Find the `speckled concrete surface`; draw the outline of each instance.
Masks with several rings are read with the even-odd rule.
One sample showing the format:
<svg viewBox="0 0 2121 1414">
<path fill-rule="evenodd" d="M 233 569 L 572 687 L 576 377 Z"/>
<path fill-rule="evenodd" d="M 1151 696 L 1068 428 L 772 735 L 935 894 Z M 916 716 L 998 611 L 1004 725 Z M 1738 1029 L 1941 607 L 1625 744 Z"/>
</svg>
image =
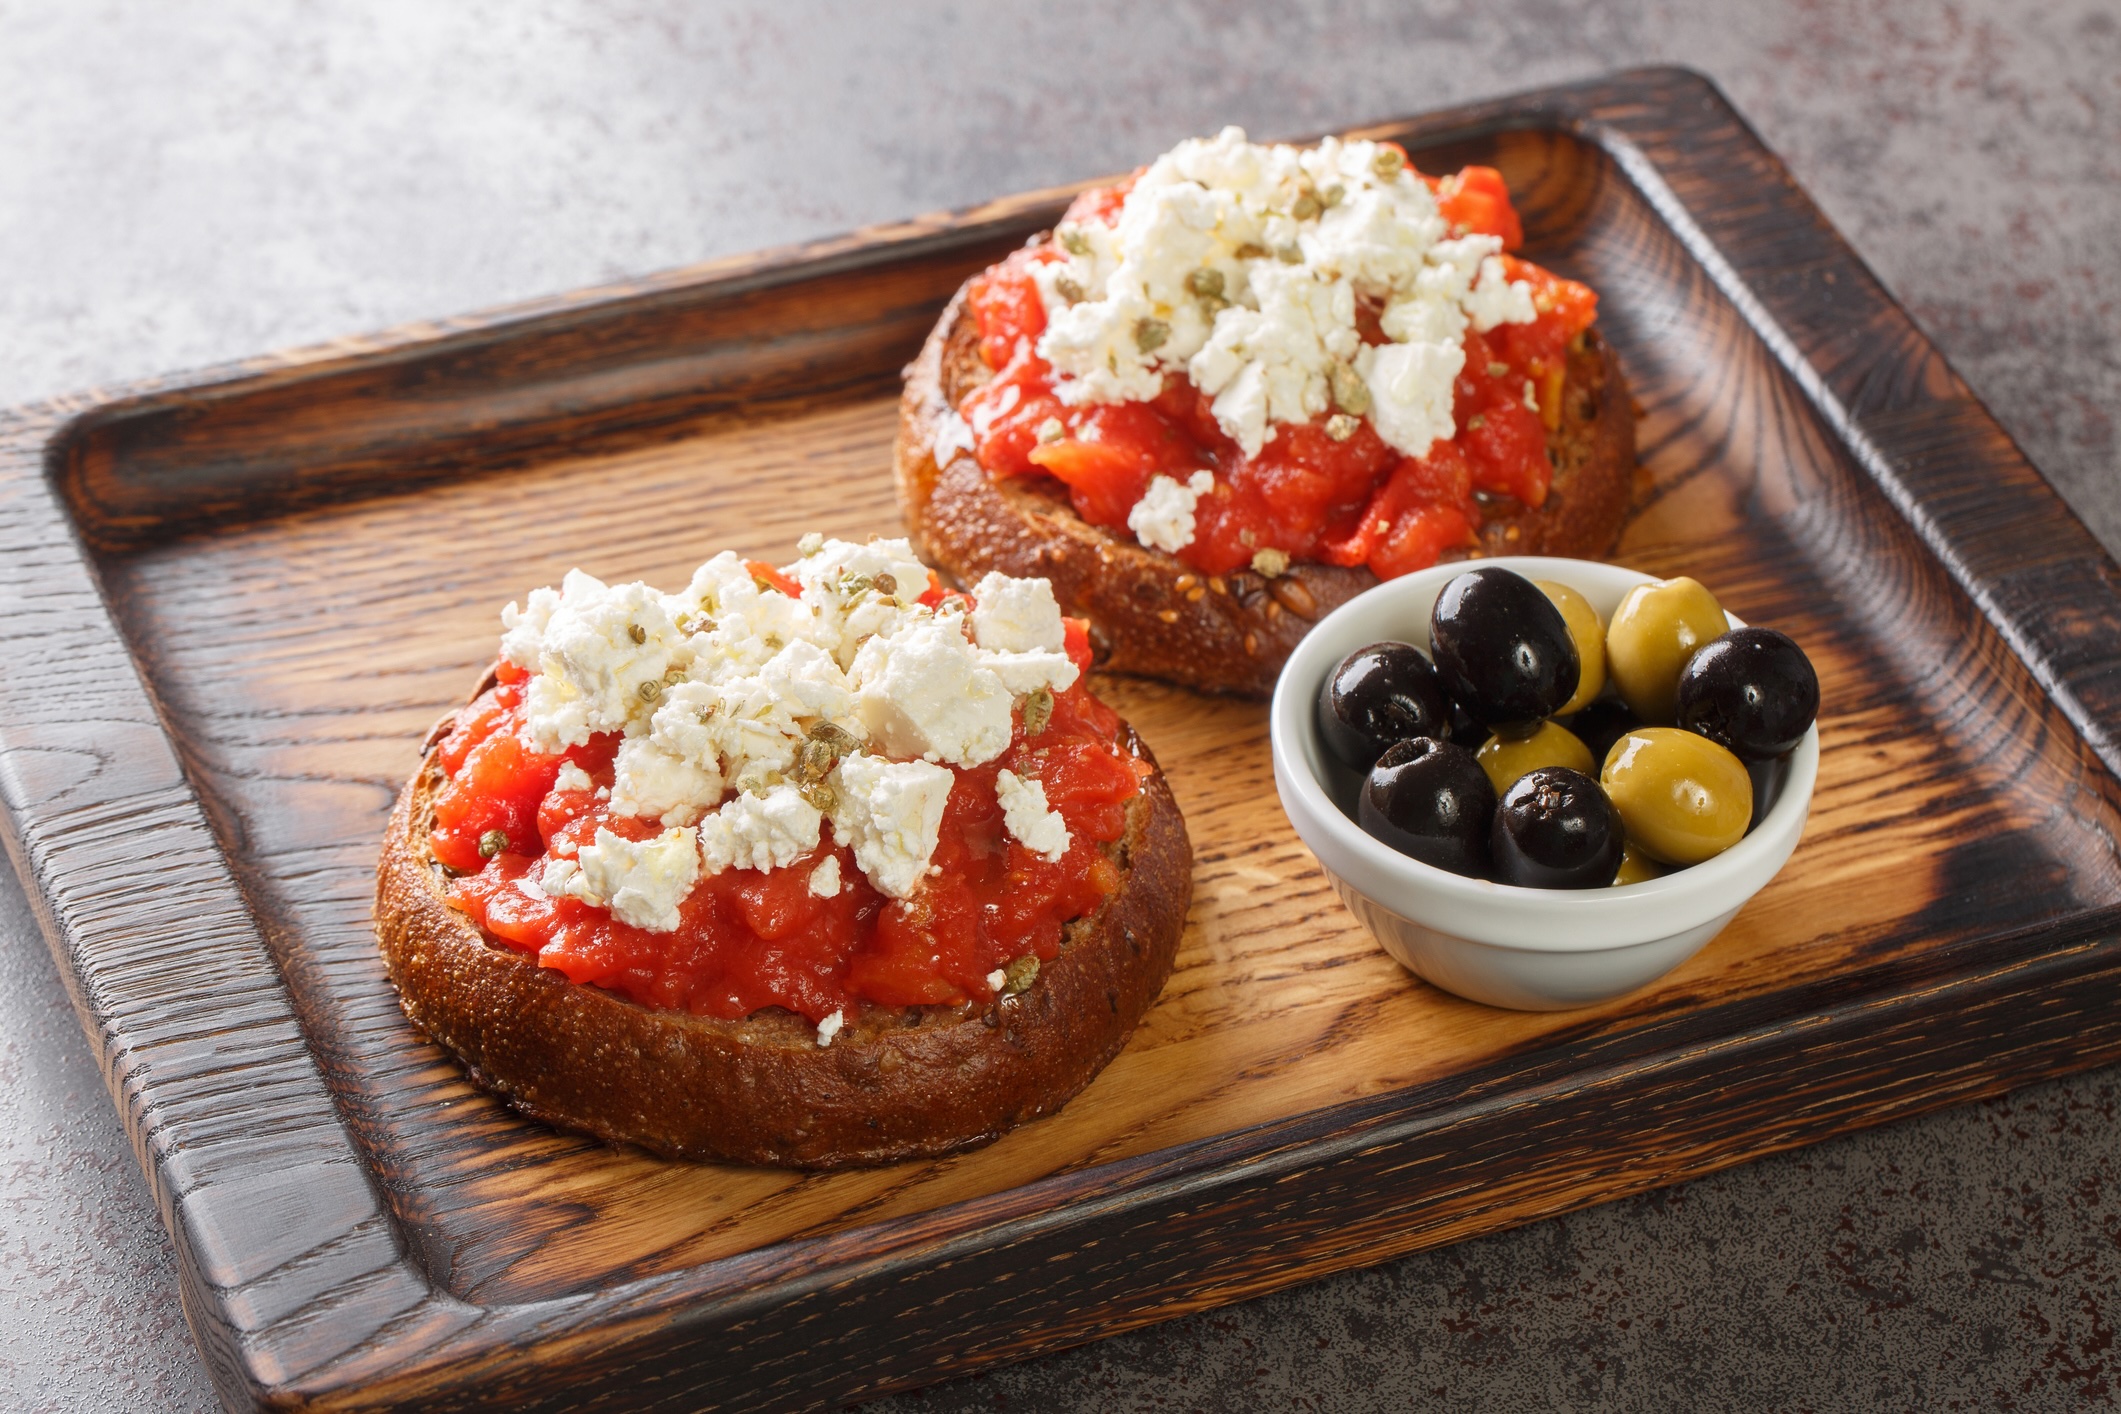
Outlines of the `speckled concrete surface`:
<svg viewBox="0 0 2121 1414">
<path fill-rule="evenodd" d="M 1716 78 L 2108 545 L 2121 546 L 2115 423 L 2121 404 L 2121 13 L 2111 0 L 1676 4 L 1503 0 L 1473 9 L 1438 3 L 1075 6 L 590 3 L 157 4 L 0 0 L 0 404 L 548 292 L 1125 167 L 1180 136 L 1235 120 L 1264 135 L 1318 130 L 1646 62 L 1687 62 Z M 872 1406 L 889 1411 L 1486 1408 L 1748 1409 L 2065 1408 L 2115 1397 L 2113 1293 L 2121 1283 L 2121 1139 L 2112 1071 L 1857 1136 L 1699 1181 Z M 47 955 L 12 880 L 0 880 L 0 1408 L 191 1411 L 213 1404 L 176 1307 L 171 1257 Z"/>
</svg>

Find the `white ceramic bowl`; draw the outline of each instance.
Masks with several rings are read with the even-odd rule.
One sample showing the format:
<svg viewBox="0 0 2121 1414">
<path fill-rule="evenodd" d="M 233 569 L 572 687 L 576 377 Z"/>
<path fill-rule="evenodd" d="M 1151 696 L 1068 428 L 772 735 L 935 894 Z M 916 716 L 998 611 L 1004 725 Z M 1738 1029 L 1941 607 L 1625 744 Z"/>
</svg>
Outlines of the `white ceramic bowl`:
<svg viewBox="0 0 2121 1414">
<path fill-rule="evenodd" d="M 1446 564 L 1378 585 L 1322 619 L 1301 641 L 1280 676 L 1269 719 L 1277 789 L 1288 816 L 1349 907 L 1395 960 L 1434 985 L 1479 1002 L 1529 1011 L 1576 1008 L 1625 994 L 1660 977 L 1702 948 L 1783 865 L 1801 837 L 1816 778 L 1819 752 L 1816 725 L 1792 753 L 1779 797 L 1765 818 L 1737 845 L 1709 861 L 1641 884 L 1597 890 L 1536 890 L 1464 877 L 1413 860 L 1367 834 L 1334 801 L 1324 783 L 1339 766 L 1323 749 L 1315 727 L 1316 702 L 1325 677 L 1348 653 L 1371 642 L 1396 638 L 1427 649 L 1430 611 L 1443 586 L 1470 565 Z M 1561 558 L 1504 557 L 1479 562 L 1575 587 L 1607 619 L 1630 588 L 1653 578 L 1618 566 Z"/>
</svg>

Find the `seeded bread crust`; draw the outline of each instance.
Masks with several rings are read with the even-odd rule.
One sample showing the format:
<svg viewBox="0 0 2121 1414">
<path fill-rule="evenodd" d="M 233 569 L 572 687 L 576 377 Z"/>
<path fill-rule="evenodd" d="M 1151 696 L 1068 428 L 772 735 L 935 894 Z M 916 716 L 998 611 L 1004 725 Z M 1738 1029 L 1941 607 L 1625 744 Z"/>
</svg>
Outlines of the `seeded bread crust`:
<svg viewBox="0 0 2121 1414">
<path fill-rule="evenodd" d="M 1199 577 L 1176 558 L 1080 519 L 1060 486 L 1046 478 L 993 478 L 966 452 L 939 468 L 933 454 L 937 432 L 967 394 L 993 376 L 979 354 L 977 330 L 961 287 L 907 373 L 894 461 L 901 512 L 922 555 L 967 586 L 988 572 L 1050 579 L 1064 613 L 1089 619 L 1092 645 L 1104 669 L 1161 678 L 1206 691 L 1251 697 L 1269 697 L 1283 662 L 1313 621 L 1378 582 L 1368 569 L 1299 563 L 1271 581 L 1249 571 L 1221 577 Z M 1597 558 L 1612 551 L 1626 515 L 1635 463 L 1634 412 L 1617 362 L 1594 328 L 1569 355 L 1560 423 L 1547 440 L 1556 475 L 1542 507 L 1492 515 L 1480 531 L 1481 554 L 1539 554 Z"/>
<path fill-rule="evenodd" d="M 1025 992 L 984 1005 L 862 1008 L 825 1047 L 807 1019 L 774 1007 L 735 1022 L 652 1009 L 595 986 L 571 983 L 523 952 L 492 941 L 444 898 L 444 872 L 429 848 L 433 798 L 444 777 L 435 755 L 446 719 L 394 809 L 380 859 L 375 917 L 382 955 L 409 1019 L 463 1062 L 474 1081 L 529 1117 L 670 1157 L 811 1169 L 872 1166 L 941 1155 L 990 1142 L 1018 1124 L 1059 1110 L 1115 1056 L 1168 979 L 1190 902 L 1192 854 L 1182 818 L 1161 772 L 1151 774 L 1130 808 L 1127 833 L 1106 850 L 1122 870 L 1122 885 L 1097 912 L 1066 927 L 1061 950 Z M 1153 767 L 1153 757 L 1130 729 L 1124 745 Z"/>
</svg>

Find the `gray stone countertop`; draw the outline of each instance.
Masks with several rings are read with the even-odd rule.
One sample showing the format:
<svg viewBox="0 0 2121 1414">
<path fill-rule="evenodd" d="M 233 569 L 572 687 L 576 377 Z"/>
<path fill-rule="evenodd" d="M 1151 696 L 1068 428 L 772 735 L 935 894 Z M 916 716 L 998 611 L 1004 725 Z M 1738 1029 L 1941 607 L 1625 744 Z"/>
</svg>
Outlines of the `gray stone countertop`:
<svg viewBox="0 0 2121 1414">
<path fill-rule="evenodd" d="M 653 0 L 387 0 L 347 6 L 0 0 L 0 406 L 565 289 L 1127 168 L 1182 137 L 1236 122 L 1263 136 L 1324 130 L 1651 62 L 1696 66 L 1727 92 L 2109 548 L 2121 546 L 2115 423 L 2121 404 L 2121 13 L 2112 1 L 1718 0 L 1216 4 L 676 3 Z M 883 1402 L 891 1411 L 1482 1408 L 2060 1408 L 2113 1399 L 2121 1377 L 2121 1123 L 2110 1069 L 1843 1139 L 1699 1180 Z M 171 1252 L 20 887 L 0 869 L 0 1406 L 29 1410 L 204 1410 L 214 1403 L 178 1307 Z"/>
</svg>

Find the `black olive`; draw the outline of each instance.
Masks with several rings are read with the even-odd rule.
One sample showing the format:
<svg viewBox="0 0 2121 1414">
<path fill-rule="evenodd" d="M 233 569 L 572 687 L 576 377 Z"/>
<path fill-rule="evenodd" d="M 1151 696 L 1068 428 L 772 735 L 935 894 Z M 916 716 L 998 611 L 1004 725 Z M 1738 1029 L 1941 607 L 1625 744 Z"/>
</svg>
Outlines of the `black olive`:
<svg viewBox="0 0 2121 1414">
<path fill-rule="evenodd" d="M 1799 646 L 1787 636 L 1772 629 L 1749 627 L 1728 631 L 1701 647 L 1683 668 L 1678 681 L 1678 724 L 1719 744 L 1746 761 L 1758 761 L 1780 756 L 1797 746 L 1817 716 L 1820 697 L 1816 672 Z"/>
<path fill-rule="evenodd" d="M 1492 828 L 1491 847 L 1496 878 L 1503 883 L 1536 888 L 1567 889 L 1602 887 L 1612 884 L 1626 845 L 1621 815 L 1595 779 L 1566 767 L 1541 767 L 1520 777 L 1499 801 Z"/>
<path fill-rule="evenodd" d="M 1631 730 L 1645 724 L 1618 698 L 1599 698 L 1586 706 L 1568 720 L 1567 727 L 1589 749 L 1594 765 L 1601 767 L 1614 742 Z"/>
<path fill-rule="evenodd" d="M 1523 735 L 1570 700 L 1579 681 L 1580 663 L 1564 617 L 1551 600 L 1530 581 L 1510 571 L 1491 566 L 1468 571 L 1449 582 L 1438 597 L 1431 615 L 1431 652 L 1444 687 L 1477 720 L 1500 735 Z"/>
<path fill-rule="evenodd" d="M 1358 771 L 1365 771 L 1393 743 L 1418 737 L 1441 736 L 1446 728 L 1447 702 L 1428 658 L 1412 644 L 1390 641 L 1370 644 L 1348 655 L 1321 685 L 1316 716 L 1322 741 L 1332 755 Z"/>
<path fill-rule="evenodd" d="M 1472 752 L 1453 743 L 1420 737 L 1391 746 L 1372 767 L 1359 799 L 1357 821 L 1367 833 L 1417 860 L 1454 873 L 1478 877 L 1486 873 L 1489 853 L 1489 828 L 1495 806 L 1493 787 Z"/>
</svg>

